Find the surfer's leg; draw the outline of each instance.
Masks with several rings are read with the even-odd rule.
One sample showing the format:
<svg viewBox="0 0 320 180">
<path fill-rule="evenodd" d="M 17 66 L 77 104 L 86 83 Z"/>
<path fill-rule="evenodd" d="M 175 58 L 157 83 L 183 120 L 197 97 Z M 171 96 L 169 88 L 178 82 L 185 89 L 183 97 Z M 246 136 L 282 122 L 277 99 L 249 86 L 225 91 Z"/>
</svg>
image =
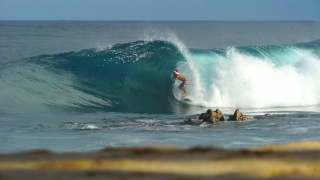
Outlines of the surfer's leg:
<svg viewBox="0 0 320 180">
<path fill-rule="evenodd" d="M 189 83 L 189 80 L 187 80 L 184 82 L 183 83 L 182 89 L 186 96 L 184 97 L 188 97 L 188 93 L 186 89 Z"/>
<path fill-rule="evenodd" d="M 184 83 L 183 81 L 179 86 L 178 88 L 182 91 L 183 91 Z"/>
<path fill-rule="evenodd" d="M 182 90 L 185 94 L 186 96 L 184 97 L 188 97 L 188 93 L 185 87 L 183 87 Z"/>
</svg>

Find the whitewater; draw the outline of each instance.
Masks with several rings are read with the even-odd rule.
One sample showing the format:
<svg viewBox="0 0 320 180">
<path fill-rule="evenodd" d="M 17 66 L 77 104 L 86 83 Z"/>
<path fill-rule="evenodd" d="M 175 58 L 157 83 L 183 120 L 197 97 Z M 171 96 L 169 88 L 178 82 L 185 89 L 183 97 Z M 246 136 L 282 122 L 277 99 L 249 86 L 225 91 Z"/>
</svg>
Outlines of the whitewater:
<svg viewBox="0 0 320 180">
<path fill-rule="evenodd" d="M 319 140 L 320 91 L 320 24 L 316 22 L 83 22 L 13 22 L 1 21 L 0 39 L 0 154 L 35 149 L 48 149 L 54 151 L 88 151 L 110 147 L 118 147 L 160 145 L 169 145 L 185 147 L 199 146 L 214 146 L 228 148 L 241 148 L 303 140 Z M 227 118 L 238 108 L 250 117 L 249 122 L 222 122 L 202 127 L 183 124 L 184 120 L 195 119 L 209 108 L 214 110 L 219 108 Z M 178 88 L 179 83 L 173 84 L 170 80 L 175 69 L 190 80 L 188 90 L 192 102 L 183 102 L 181 92 Z M 276 118 L 268 115 L 281 115 Z"/>
</svg>

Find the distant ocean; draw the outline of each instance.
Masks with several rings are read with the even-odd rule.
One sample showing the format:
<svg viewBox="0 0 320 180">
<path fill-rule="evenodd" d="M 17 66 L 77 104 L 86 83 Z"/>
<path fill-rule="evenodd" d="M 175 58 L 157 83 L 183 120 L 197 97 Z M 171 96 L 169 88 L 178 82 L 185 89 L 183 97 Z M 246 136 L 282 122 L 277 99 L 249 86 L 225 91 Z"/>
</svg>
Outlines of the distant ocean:
<svg viewBox="0 0 320 180">
<path fill-rule="evenodd" d="M 11 153 L 39 149 L 46 149 L 56 152 L 75 151 L 79 152 L 94 151 L 109 147 L 157 146 L 174 146 L 183 147 L 206 146 L 231 149 L 244 148 L 306 140 L 320 140 L 320 22 L 138 22 L 78 21 L 0 21 L 0 153 Z M 251 119 L 243 123 L 227 121 L 204 126 L 183 125 L 184 120 L 196 119 L 209 108 L 221 110 L 227 120 L 237 108 Z M 174 84 L 170 80 L 175 69 L 191 80 L 188 89 L 192 102 L 182 102 L 182 92 L 178 89 L 179 81 Z"/>
</svg>

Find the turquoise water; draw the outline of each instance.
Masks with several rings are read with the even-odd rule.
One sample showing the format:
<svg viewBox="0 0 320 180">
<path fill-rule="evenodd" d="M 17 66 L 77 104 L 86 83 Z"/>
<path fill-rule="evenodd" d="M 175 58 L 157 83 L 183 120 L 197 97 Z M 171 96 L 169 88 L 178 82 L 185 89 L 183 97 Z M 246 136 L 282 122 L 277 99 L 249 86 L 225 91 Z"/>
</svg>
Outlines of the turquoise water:
<svg viewBox="0 0 320 180">
<path fill-rule="evenodd" d="M 51 21 L 0 21 L 0 153 L 9 153 L 37 149 L 46 149 L 59 152 L 72 151 L 88 151 L 97 150 L 107 147 L 120 147 L 162 145 L 170 145 L 183 147 L 202 146 L 211 146 L 227 148 L 242 148 L 304 140 L 319 140 L 320 85 L 319 80 L 320 56 L 320 23 L 316 22 L 103 22 Z M 221 109 L 226 118 L 238 108 L 251 118 L 249 122 L 221 122 L 207 126 L 194 126 L 182 124 L 187 119 L 195 119 L 209 108 Z M 181 93 L 177 88 L 179 83 L 173 84 L 170 80 L 173 69 L 178 69 L 180 73 L 191 80 L 188 89 L 192 102 L 181 102 Z M 285 116 L 274 117 L 265 115 L 280 114 Z"/>
</svg>

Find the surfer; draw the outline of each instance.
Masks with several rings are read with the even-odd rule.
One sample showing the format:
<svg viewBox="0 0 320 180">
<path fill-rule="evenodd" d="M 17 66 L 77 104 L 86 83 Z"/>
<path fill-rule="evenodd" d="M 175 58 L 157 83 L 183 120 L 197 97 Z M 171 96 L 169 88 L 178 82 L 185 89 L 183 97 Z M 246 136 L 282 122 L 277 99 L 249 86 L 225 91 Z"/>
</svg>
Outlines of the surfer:
<svg viewBox="0 0 320 180">
<path fill-rule="evenodd" d="M 188 93 L 186 89 L 189 83 L 189 80 L 185 77 L 179 74 L 178 70 L 174 70 L 173 73 L 174 77 L 170 80 L 174 80 L 174 84 L 177 79 L 183 82 L 179 85 L 179 89 L 185 93 L 185 98 L 188 98 Z"/>
</svg>

